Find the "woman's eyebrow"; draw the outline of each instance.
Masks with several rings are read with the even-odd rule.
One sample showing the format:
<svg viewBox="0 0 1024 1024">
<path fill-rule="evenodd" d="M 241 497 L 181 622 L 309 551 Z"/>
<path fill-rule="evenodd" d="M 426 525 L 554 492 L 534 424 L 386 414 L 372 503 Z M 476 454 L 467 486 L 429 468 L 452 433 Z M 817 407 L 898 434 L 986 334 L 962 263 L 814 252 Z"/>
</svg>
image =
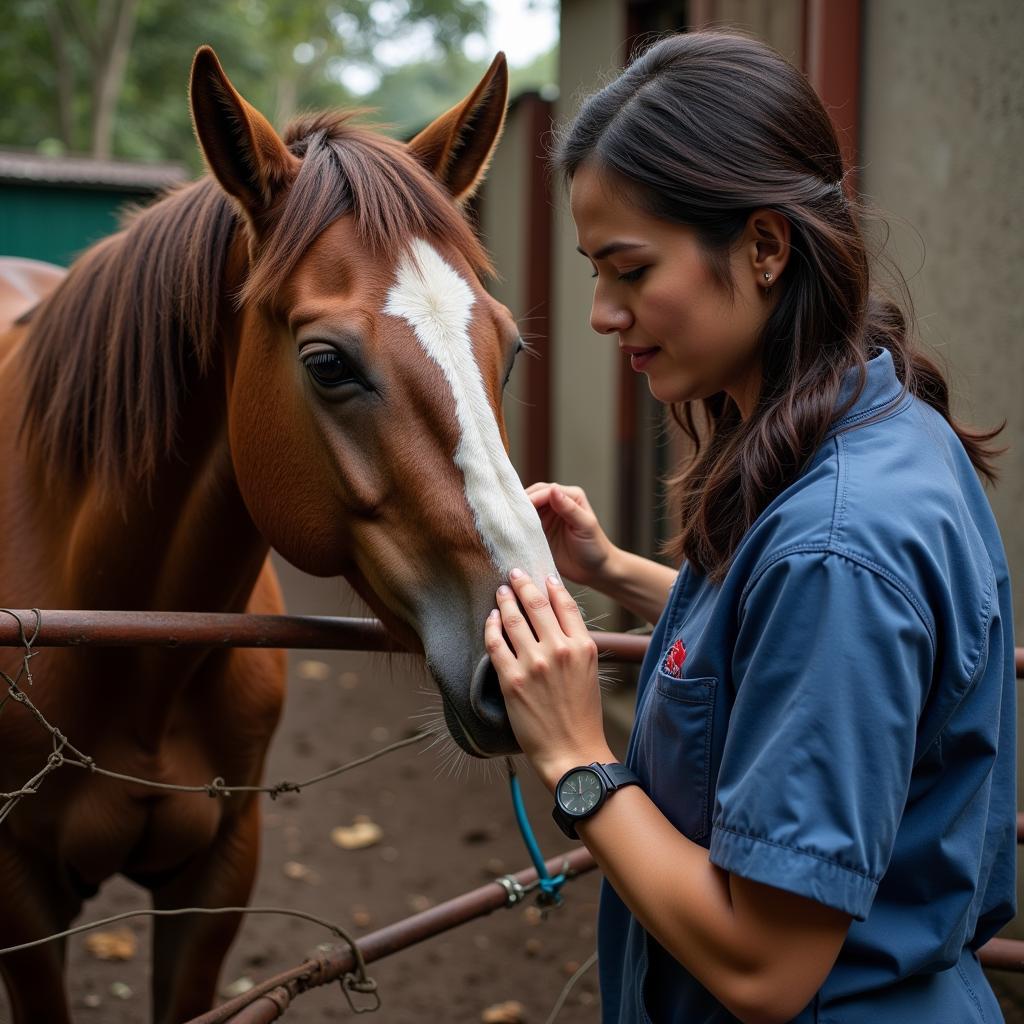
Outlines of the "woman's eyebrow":
<svg viewBox="0 0 1024 1024">
<path fill-rule="evenodd" d="M 643 243 L 639 242 L 619 241 L 614 241 L 607 244 L 601 248 L 590 257 L 583 248 L 577 245 L 577 251 L 581 254 L 595 260 L 603 259 L 610 255 L 621 251 L 645 247 Z"/>
</svg>

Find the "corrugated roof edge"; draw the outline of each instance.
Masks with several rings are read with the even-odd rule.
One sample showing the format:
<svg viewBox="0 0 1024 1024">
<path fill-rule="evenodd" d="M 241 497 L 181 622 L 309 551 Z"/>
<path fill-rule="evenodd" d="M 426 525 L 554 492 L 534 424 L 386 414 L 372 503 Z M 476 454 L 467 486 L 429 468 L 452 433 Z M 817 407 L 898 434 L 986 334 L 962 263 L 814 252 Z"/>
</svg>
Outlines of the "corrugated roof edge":
<svg viewBox="0 0 1024 1024">
<path fill-rule="evenodd" d="M 153 192 L 188 180 L 190 174 L 185 166 L 177 163 L 150 163 L 94 159 L 86 157 L 51 157 L 24 151 L 0 149 L 0 183 L 30 185 L 76 185 L 87 188 L 127 190 L 145 192 Z"/>
</svg>

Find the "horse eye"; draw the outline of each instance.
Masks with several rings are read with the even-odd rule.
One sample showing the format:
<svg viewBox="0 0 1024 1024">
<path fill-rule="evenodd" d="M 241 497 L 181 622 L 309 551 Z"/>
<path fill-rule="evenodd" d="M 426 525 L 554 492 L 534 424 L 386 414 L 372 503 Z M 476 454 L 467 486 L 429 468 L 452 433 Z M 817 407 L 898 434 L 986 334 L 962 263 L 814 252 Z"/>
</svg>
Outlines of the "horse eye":
<svg viewBox="0 0 1024 1024">
<path fill-rule="evenodd" d="M 517 356 L 526 347 L 523 340 L 520 336 L 517 340 L 508 369 L 502 382 L 503 389 L 507 386 L 512 374 Z"/>
<path fill-rule="evenodd" d="M 348 364 L 337 352 L 321 350 L 304 359 L 304 364 L 307 370 L 316 382 L 322 386 L 329 388 L 352 382 L 358 382 L 358 379 Z"/>
</svg>

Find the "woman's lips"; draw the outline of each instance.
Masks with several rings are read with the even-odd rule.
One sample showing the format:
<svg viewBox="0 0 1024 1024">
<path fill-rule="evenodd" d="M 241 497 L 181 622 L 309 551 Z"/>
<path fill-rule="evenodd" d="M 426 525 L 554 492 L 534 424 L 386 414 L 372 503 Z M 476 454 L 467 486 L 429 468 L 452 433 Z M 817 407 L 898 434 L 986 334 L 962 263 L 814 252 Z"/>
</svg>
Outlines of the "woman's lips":
<svg viewBox="0 0 1024 1024">
<path fill-rule="evenodd" d="M 629 347 L 622 347 L 622 351 L 629 355 L 631 366 L 633 370 L 639 372 L 643 370 L 660 350 L 658 347 L 647 348 Z"/>
</svg>

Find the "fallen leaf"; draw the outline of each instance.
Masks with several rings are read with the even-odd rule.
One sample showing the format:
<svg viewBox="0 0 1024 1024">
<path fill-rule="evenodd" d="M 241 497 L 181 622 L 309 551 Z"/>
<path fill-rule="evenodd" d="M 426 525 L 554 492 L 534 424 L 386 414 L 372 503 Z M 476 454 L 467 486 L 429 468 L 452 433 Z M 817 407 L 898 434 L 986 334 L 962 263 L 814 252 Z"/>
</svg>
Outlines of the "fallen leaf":
<svg viewBox="0 0 1024 1024">
<path fill-rule="evenodd" d="M 340 826 L 333 828 L 330 835 L 332 843 L 344 849 L 361 849 L 377 844 L 383 837 L 383 830 L 366 815 L 355 816 L 352 826 Z"/>
<path fill-rule="evenodd" d="M 359 906 L 352 907 L 352 918 L 353 922 L 357 927 L 362 928 L 369 927 L 372 922 L 372 918 L 370 913 L 365 907 Z"/>
<path fill-rule="evenodd" d="M 124 1000 L 130 999 L 133 994 L 132 989 L 126 984 L 122 982 L 113 982 L 109 987 L 110 994 L 117 998 Z"/>
<path fill-rule="evenodd" d="M 489 859 L 484 866 L 483 871 L 485 876 L 491 878 L 504 876 L 507 872 L 507 866 L 505 861 L 499 858 L 495 857 Z"/>
<path fill-rule="evenodd" d="M 84 1007 L 92 1009 L 100 1007 L 102 1004 L 102 999 L 98 993 L 90 992 L 83 997 L 82 1002 Z"/>
<path fill-rule="evenodd" d="M 320 661 L 307 659 L 299 662 L 297 668 L 298 674 L 301 678 L 311 680 L 323 680 L 328 678 L 330 674 L 330 667 L 327 663 Z"/>
<path fill-rule="evenodd" d="M 226 999 L 231 999 L 241 995 L 249 991 L 255 987 L 255 982 L 247 976 L 242 976 L 222 988 L 221 995 Z"/>
<path fill-rule="evenodd" d="M 340 674 L 338 678 L 342 688 L 346 690 L 351 690 L 357 688 L 359 681 L 359 675 L 354 672 L 348 671 Z"/>
<path fill-rule="evenodd" d="M 96 958 L 102 960 L 112 960 L 125 961 L 133 959 L 136 953 L 137 945 L 136 937 L 130 929 L 122 928 L 107 932 L 101 931 L 90 934 L 85 940 L 85 948 Z"/>
<path fill-rule="evenodd" d="M 520 1003 L 512 1000 L 493 1005 L 484 1010 L 481 1017 L 481 1024 L 522 1024 L 525 1020 L 525 1007 Z"/>
<path fill-rule="evenodd" d="M 284 863 L 282 870 L 286 877 L 293 880 L 302 881 L 312 885 L 318 884 L 320 880 L 319 875 L 313 870 L 307 866 L 297 861 L 288 861 Z"/>
<path fill-rule="evenodd" d="M 409 895 L 408 902 L 409 908 L 415 913 L 421 913 L 431 908 L 435 903 L 425 895 L 419 894 Z"/>
<path fill-rule="evenodd" d="M 543 947 L 541 941 L 536 938 L 528 938 L 524 944 L 524 950 L 527 956 L 532 957 L 538 956 L 541 952 Z"/>
</svg>

